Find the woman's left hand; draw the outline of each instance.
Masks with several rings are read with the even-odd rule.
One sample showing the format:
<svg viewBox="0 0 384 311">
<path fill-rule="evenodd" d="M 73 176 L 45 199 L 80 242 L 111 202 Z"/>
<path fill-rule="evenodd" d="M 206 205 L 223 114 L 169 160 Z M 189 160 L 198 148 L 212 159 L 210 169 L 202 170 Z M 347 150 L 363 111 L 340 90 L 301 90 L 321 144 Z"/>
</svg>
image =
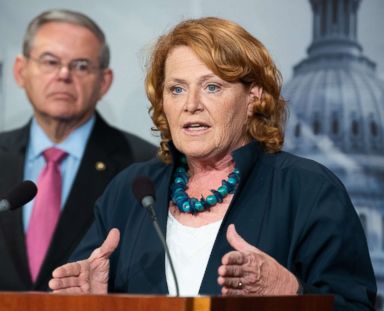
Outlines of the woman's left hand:
<svg viewBox="0 0 384 311">
<path fill-rule="evenodd" d="M 259 296 L 266 295 L 296 295 L 299 287 L 298 281 L 294 275 L 273 258 L 248 243 L 237 233 L 233 224 L 228 227 L 227 234 L 227 239 L 229 243 L 235 250 L 224 255 L 222 259 L 222 264 L 218 270 L 218 283 L 222 288 L 222 294 L 226 296 L 238 296 L 255 295 Z"/>
</svg>

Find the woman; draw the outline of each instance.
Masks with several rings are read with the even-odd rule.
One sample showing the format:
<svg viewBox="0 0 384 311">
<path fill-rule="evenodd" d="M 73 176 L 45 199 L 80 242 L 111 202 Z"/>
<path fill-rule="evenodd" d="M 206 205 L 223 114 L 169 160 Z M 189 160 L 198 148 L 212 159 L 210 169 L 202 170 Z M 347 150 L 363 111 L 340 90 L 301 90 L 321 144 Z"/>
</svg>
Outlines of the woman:
<svg viewBox="0 0 384 311">
<path fill-rule="evenodd" d="M 336 296 L 335 309 L 371 310 L 375 297 L 376 287 L 365 239 L 358 217 L 342 184 L 330 171 L 313 161 L 302 159 L 281 151 L 286 107 L 280 94 L 281 82 L 279 73 L 264 46 L 237 24 L 219 18 L 204 18 L 180 23 L 169 33 L 158 40 L 149 63 L 145 89 L 151 104 L 151 115 L 156 128 L 161 134 L 159 159 L 131 166 L 114 180 L 96 206 L 96 221 L 73 257 L 79 262 L 67 264 L 55 270 L 49 286 L 56 292 L 77 292 L 106 293 L 108 288 L 114 292 L 173 294 L 175 289 L 168 262 L 147 214 L 135 200 L 131 191 L 133 180 L 139 175 L 149 176 L 155 185 L 157 199 L 155 209 L 173 258 L 182 295 L 213 294 L 234 295 L 294 295 L 300 293 L 332 293 Z"/>
</svg>

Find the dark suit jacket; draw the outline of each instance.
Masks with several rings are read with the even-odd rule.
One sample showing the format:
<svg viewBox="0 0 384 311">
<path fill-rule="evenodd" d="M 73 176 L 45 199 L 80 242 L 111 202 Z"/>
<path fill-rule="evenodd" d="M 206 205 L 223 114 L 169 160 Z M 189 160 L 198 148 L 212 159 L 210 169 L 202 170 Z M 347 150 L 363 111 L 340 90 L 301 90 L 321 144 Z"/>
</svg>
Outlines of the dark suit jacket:
<svg viewBox="0 0 384 311">
<path fill-rule="evenodd" d="M 335 294 L 335 310 L 372 310 L 376 293 L 376 285 L 365 237 L 358 217 L 342 184 L 329 170 L 317 163 L 283 152 L 274 154 L 266 153 L 254 142 L 234 152 L 234 158 L 240 173 L 240 182 L 217 235 L 205 272 L 199 292 L 203 295 L 220 295 L 221 289 L 217 282 L 217 272 L 224 254 L 232 250 L 226 238 L 226 232 L 229 224 L 235 224 L 237 232 L 248 242 L 273 257 L 301 280 L 305 293 L 328 294 Z M 111 256 L 109 290 L 115 292 L 155 294 L 167 294 L 168 290 L 165 274 L 165 253 L 147 212 L 134 198 L 132 191 L 132 183 L 136 176 L 148 176 L 153 181 L 156 191 L 156 202 L 154 206 L 161 229 L 166 232 L 169 202 L 169 189 L 174 168 L 155 159 L 149 162 L 135 164 L 126 169 L 111 182 L 103 195 L 96 204 L 95 221 L 70 260 L 86 259 L 92 250 L 103 242 L 109 230 L 114 227 L 119 228 L 121 235 L 119 246 Z M 217 185 L 207 185 L 208 189 L 215 188 Z"/>
<path fill-rule="evenodd" d="M 110 126 L 97 114 L 95 124 L 90 136 L 78 171 L 66 203 L 63 209 L 46 258 L 36 282 L 32 284 L 29 272 L 22 219 L 22 209 L 0 213 L 0 290 L 24 291 L 29 290 L 46 290 L 53 269 L 67 262 L 69 256 L 82 238 L 93 220 L 93 209 L 96 199 L 100 196 L 111 179 L 120 171 L 128 165 L 136 161 L 143 161 L 153 157 L 156 153 L 156 147 L 133 135 L 122 132 Z M 22 180 L 25 154 L 29 136 L 30 123 L 22 128 L 0 134 L 0 195 L 6 193 Z M 96 169 L 96 162 L 104 162 L 105 170 Z"/>
</svg>

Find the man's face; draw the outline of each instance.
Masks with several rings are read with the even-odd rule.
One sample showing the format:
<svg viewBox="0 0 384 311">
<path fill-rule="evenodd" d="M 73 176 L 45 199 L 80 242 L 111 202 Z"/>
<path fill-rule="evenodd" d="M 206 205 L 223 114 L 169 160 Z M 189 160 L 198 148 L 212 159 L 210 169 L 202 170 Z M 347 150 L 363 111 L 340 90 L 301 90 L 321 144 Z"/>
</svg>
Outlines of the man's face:
<svg viewBox="0 0 384 311">
<path fill-rule="evenodd" d="M 34 110 L 38 122 L 49 122 L 53 120 L 65 122 L 73 122 L 80 124 L 86 121 L 94 112 L 97 101 L 107 92 L 112 81 L 112 73 L 110 69 L 101 70 L 99 59 L 101 44 L 96 36 L 86 28 L 74 24 L 55 22 L 51 22 L 44 25 L 38 30 L 34 39 L 29 57 L 20 56 L 16 59 L 14 70 L 16 80 L 20 86 L 24 88 Z M 82 64 L 89 65 L 89 70 L 83 71 Z"/>
</svg>

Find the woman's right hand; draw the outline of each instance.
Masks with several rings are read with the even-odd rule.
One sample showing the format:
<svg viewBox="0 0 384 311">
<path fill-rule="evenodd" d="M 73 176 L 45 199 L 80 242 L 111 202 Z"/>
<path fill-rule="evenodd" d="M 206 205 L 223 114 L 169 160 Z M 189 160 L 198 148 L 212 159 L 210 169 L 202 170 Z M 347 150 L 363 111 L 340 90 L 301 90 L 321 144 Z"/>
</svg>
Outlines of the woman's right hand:
<svg viewBox="0 0 384 311">
<path fill-rule="evenodd" d="M 93 251 L 89 258 L 87 259 L 63 265 L 55 269 L 52 274 L 52 278 L 49 283 L 49 287 L 52 289 L 53 293 L 87 294 L 106 294 L 108 290 L 109 266 L 109 258 L 118 245 L 120 237 L 119 229 L 114 228 L 110 230 L 109 234 L 101 246 Z"/>
</svg>

